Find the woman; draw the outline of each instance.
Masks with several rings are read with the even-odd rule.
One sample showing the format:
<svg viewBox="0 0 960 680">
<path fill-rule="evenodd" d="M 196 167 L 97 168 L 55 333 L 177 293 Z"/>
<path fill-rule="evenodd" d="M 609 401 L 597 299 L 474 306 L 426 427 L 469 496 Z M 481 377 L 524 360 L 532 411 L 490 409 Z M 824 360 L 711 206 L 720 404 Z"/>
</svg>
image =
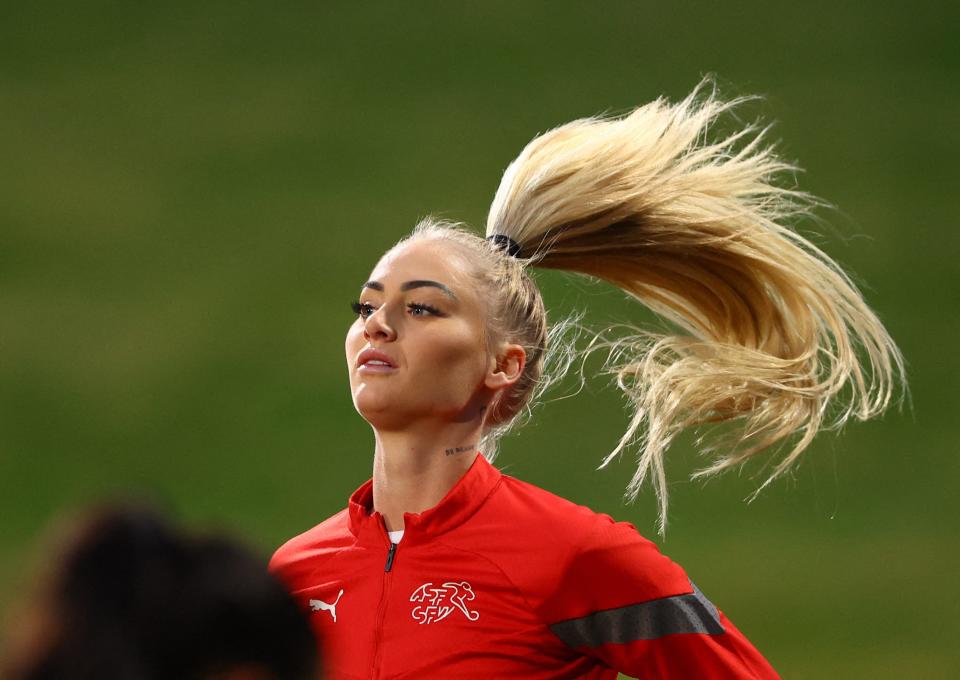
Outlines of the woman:
<svg viewBox="0 0 960 680">
<path fill-rule="evenodd" d="M 707 127 L 731 107 L 702 86 L 676 106 L 658 100 L 620 119 L 585 119 L 560 127 L 532 141 L 506 171 L 488 216 L 486 240 L 454 225 L 427 219 L 379 260 L 354 307 L 358 317 L 347 333 L 346 353 L 354 406 L 374 429 L 373 478 L 351 496 L 348 508 L 286 544 L 276 554 L 271 565 L 307 607 L 327 643 L 328 667 L 336 678 L 426 677 L 615 678 L 617 671 L 641 678 L 771 678 L 775 671 L 684 573 L 632 528 L 498 472 L 490 463 L 498 440 L 557 374 L 544 373 L 546 350 L 568 358 L 576 352 L 560 342 L 564 323 L 549 331 L 543 301 L 526 271 L 531 265 L 582 273 L 611 282 L 679 327 L 673 336 L 642 332 L 598 343 L 611 349 L 611 364 L 636 413 L 613 456 L 635 441 L 640 452 L 630 495 L 649 477 L 658 495 L 663 523 L 667 507 L 663 454 L 674 434 L 693 424 L 730 420 L 741 429 L 704 475 L 727 468 L 798 433 L 771 478 L 788 469 L 819 429 L 873 416 L 885 409 L 902 365 L 897 348 L 847 277 L 824 253 L 782 224 L 811 205 L 809 197 L 773 182 L 791 168 L 762 146 L 752 126 L 716 141 L 706 140 Z"/>
</svg>

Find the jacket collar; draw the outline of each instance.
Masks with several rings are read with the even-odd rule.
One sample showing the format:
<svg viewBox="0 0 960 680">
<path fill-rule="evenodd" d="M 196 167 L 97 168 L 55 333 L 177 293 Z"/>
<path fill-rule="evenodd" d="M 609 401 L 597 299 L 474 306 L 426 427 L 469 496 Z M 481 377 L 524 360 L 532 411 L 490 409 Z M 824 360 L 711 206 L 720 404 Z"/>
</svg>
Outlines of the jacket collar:
<svg viewBox="0 0 960 680">
<path fill-rule="evenodd" d="M 404 513 L 404 544 L 428 540 L 454 528 L 469 519 L 483 504 L 502 479 L 502 474 L 487 461 L 483 454 L 479 453 L 469 469 L 437 505 L 421 513 Z M 382 542 L 388 540 L 380 513 L 373 511 L 373 479 L 366 482 L 351 495 L 348 506 L 350 531 L 361 541 L 372 540 Z"/>
</svg>

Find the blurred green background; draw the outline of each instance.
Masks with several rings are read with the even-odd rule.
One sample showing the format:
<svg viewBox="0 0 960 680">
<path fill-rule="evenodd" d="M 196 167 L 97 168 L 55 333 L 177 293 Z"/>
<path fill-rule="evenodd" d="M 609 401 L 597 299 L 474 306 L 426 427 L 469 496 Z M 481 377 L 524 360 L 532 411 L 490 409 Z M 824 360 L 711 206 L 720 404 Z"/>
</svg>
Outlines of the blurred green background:
<svg viewBox="0 0 960 680">
<path fill-rule="evenodd" d="M 765 95 L 743 113 L 777 121 L 773 136 L 806 170 L 800 186 L 836 204 L 816 241 L 853 272 L 908 359 L 914 409 L 819 437 L 799 468 L 747 505 L 756 469 L 703 484 L 685 481 L 697 464 L 690 436 L 671 451 L 672 523 L 662 547 L 738 625 L 786 678 L 947 678 L 960 669 L 957 418 L 958 368 L 956 161 L 960 148 L 956 3 L 643 2 L 234 3 L 24 3 L 5 6 L 0 38 L 0 611 L 8 611 L 46 559 L 40 540 L 49 522 L 107 494 L 131 490 L 164 500 L 189 525 L 226 527 L 266 552 L 344 506 L 348 494 L 369 476 L 373 437 L 351 405 L 342 346 L 353 297 L 380 254 L 428 212 L 480 226 L 504 168 L 534 134 L 574 118 L 686 94 L 705 73 L 717 73 L 724 93 Z M 504 442 L 499 464 L 507 472 L 655 532 L 652 492 L 625 506 L 620 495 L 631 474 L 630 460 L 594 472 L 627 423 L 618 395 L 596 379 L 580 397 L 546 404 L 529 426 Z M 650 320 L 605 286 L 540 275 L 552 315 L 588 308 L 588 322 Z"/>
</svg>

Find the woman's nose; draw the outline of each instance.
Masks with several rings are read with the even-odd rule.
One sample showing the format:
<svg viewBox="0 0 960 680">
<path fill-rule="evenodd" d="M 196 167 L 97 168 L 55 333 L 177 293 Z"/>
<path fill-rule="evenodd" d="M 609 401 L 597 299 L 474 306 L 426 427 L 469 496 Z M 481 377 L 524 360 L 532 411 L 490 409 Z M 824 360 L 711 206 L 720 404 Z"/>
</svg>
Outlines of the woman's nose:
<svg viewBox="0 0 960 680">
<path fill-rule="evenodd" d="M 364 338 L 368 340 L 374 338 L 383 341 L 390 341 L 395 339 L 395 331 L 386 318 L 382 307 L 368 316 L 364 323 Z"/>
</svg>

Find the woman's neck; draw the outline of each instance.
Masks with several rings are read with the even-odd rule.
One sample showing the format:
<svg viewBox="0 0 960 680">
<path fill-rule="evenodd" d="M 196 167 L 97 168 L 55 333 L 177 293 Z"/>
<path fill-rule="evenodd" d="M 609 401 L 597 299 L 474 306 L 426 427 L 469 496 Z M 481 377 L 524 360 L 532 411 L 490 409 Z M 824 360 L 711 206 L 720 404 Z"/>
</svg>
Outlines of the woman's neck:
<svg viewBox="0 0 960 680">
<path fill-rule="evenodd" d="M 376 443 L 373 470 L 373 508 L 383 516 L 388 531 L 404 529 L 403 512 L 419 513 L 435 506 L 467 471 L 474 462 L 479 445 L 480 425 L 473 423 L 446 423 L 439 427 L 422 427 L 417 429 L 391 432 L 375 431 Z"/>
</svg>

